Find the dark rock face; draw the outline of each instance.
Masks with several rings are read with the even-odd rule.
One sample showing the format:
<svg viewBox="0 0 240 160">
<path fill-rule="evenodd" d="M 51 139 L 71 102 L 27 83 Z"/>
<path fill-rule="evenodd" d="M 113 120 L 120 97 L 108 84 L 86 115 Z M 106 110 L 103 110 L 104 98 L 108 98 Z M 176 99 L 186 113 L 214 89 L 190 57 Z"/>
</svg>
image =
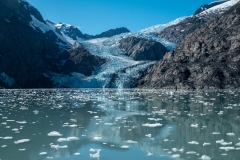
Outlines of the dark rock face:
<svg viewBox="0 0 240 160">
<path fill-rule="evenodd" d="M 85 34 L 84 35 L 84 39 L 91 39 L 98 38 L 111 37 L 119 34 L 131 32 L 126 28 L 124 27 L 120 27 L 122 28 L 111 29 L 107 31 L 103 32 L 100 34 L 94 35 L 96 36 Z"/>
<path fill-rule="evenodd" d="M 59 53 L 59 48 L 56 43 L 57 37 L 54 33 L 50 31 L 44 34 L 39 30 L 34 30 L 29 24 L 32 20 L 31 15 L 32 15 L 41 22 L 44 23 L 43 19 L 41 15 L 35 8 L 24 1 L 12 0 L 2 0 L 0 3 L 0 11 L 1 9 L 0 18 L 0 42 L 1 46 L 0 55 L 0 72 L 4 73 L 8 76 L 14 78 L 17 85 L 25 88 L 40 87 L 46 87 L 42 86 L 45 79 L 43 75 L 44 70 L 51 66 L 51 63 L 47 65 L 46 61 L 50 61 L 56 57 L 56 53 Z"/>
<path fill-rule="evenodd" d="M 160 32 L 159 32 L 157 36 L 161 38 L 164 38 L 168 40 L 177 44 L 178 44 L 184 40 L 186 36 L 193 32 L 199 27 L 207 21 L 203 19 L 198 19 L 200 18 L 193 16 L 195 17 L 191 17 L 187 18 L 181 22 L 175 25 L 171 26 L 170 26 L 166 28 Z"/>
<path fill-rule="evenodd" d="M 204 14 L 202 15 L 198 14 L 206 10 L 215 6 L 223 3 L 227 1 L 222 1 L 220 2 L 214 2 L 210 4 L 201 6 L 195 13 L 192 17 L 189 17 L 184 20 L 176 25 L 170 26 L 166 28 L 157 34 L 158 37 L 167 39 L 168 40 L 177 44 L 178 44 L 183 41 L 186 37 L 197 29 L 202 25 L 213 18 L 221 14 L 226 9 L 222 9 L 218 11 L 214 12 L 210 14 Z"/>
<path fill-rule="evenodd" d="M 85 76 L 89 76 L 92 75 L 92 72 L 95 71 L 95 67 L 98 66 L 99 66 L 105 63 L 105 60 L 91 54 L 82 46 L 80 45 L 76 48 L 74 47 L 69 50 L 70 54 L 70 56 L 65 63 L 63 67 L 63 71 L 66 73 L 76 72 L 84 74 Z"/>
<path fill-rule="evenodd" d="M 163 58 L 163 57 L 167 51 L 166 47 L 161 44 L 161 43 L 148 40 L 143 38 L 133 37 L 129 37 L 122 39 L 120 42 L 119 48 L 122 49 L 126 52 L 126 55 L 131 57 L 136 60 L 159 60 Z"/>
<path fill-rule="evenodd" d="M 194 89 L 208 89 L 219 88 L 223 89 L 234 88 L 239 88 L 240 84 L 240 29 L 239 31 L 240 23 L 240 3 L 237 3 L 236 5 L 222 15 L 207 22 L 191 34 L 181 43 L 176 47 L 174 51 L 169 52 L 165 55 L 163 60 L 160 61 L 148 70 L 145 75 L 138 82 L 137 86 L 140 87 L 161 88 Z"/>
<path fill-rule="evenodd" d="M 200 5 L 200 9 L 199 7 L 195 12 L 194 15 L 196 15 L 204 11 L 217 5 L 221 4 L 225 2 L 227 2 L 227 0 L 223 1 L 219 1 L 213 2 L 209 4 L 205 4 L 201 6 Z"/>
<path fill-rule="evenodd" d="M 65 61 L 74 63 L 73 68 L 68 70 L 82 73 L 88 75 L 95 68 L 92 66 L 100 64 L 103 62 L 98 57 L 90 55 L 87 51 L 83 51 L 83 55 L 80 56 L 81 49 L 66 51 L 68 44 L 63 40 L 59 39 L 55 32 L 49 29 L 45 32 L 41 30 L 44 28 L 40 28 L 31 26 L 33 20 L 32 16 L 34 16 L 37 23 L 46 24 L 41 15 L 36 9 L 25 1 L 19 0 L 1 0 L 0 3 L 0 44 L 1 48 L 0 53 L 0 86 L 7 88 L 48 88 L 52 87 L 51 77 L 44 76 L 46 72 L 64 73 L 65 69 L 62 62 Z"/>
</svg>

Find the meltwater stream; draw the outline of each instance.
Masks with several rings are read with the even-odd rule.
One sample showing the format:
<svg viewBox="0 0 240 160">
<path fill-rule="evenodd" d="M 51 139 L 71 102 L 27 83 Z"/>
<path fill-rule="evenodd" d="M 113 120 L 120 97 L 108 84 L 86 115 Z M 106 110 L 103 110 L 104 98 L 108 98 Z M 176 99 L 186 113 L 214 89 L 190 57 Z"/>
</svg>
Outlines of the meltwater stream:
<svg viewBox="0 0 240 160">
<path fill-rule="evenodd" d="M 126 89 L 50 89 L 40 90 L 0 90 L 0 160 L 41 160 L 52 159 L 65 160 L 63 159 L 74 160 L 82 159 L 111 160 L 133 159 L 144 160 L 155 160 L 159 159 L 166 160 L 177 159 L 228 160 L 238 160 L 240 156 L 240 128 L 239 124 L 240 120 L 240 90 L 204 91 L 198 91 L 190 92 L 182 91 Z"/>
</svg>

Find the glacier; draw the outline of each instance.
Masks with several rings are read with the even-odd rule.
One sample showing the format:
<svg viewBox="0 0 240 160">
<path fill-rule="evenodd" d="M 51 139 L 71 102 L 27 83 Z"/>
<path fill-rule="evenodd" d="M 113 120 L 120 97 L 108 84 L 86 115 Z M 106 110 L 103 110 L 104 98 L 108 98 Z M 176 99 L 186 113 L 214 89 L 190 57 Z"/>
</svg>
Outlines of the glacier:
<svg viewBox="0 0 240 160">
<path fill-rule="evenodd" d="M 157 37 L 154 33 L 158 32 L 169 26 L 174 25 L 180 22 L 187 17 L 182 17 L 177 19 L 166 24 L 162 24 L 158 25 L 136 32 L 132 32 L 120 34 L 109 38 L 102 38 L 87 40 L 80 39 L 76 40 L 71 39 L 68 35 L 62 34 L 65 39 L 75 47 L 81 45 L 85 48 L 92 54 L 100 57 L 106 59 L 106 63 L 99 67 L 94 69 L 95 70 L 91 76 L 85 76 L 79 73 L 72 73 L 69 75 L 51 73 L 52 80 L 56 87 L 82 88 L 129 88 L 131 79 L 140 76 L 139 71 L 140 71 L 157 62 L 155 61 L 135 61 L 132 57 L 125 56 L 124 52 L 117 47 L 120 43 L 121 39 L 129 37 L 138 37 L 147 39 L 153 41 L 159 42 L 165 46 L 169 50 L 175 49 L 176 44 L 169 41 L 165 39 Z M 55 26 L 53 25 L 50 27 L 62 27 L 63 29 L 67 29 L 70 25 L 66 24 L 62 24 L 59 26 L 59 24 L 55 24 Z"/>
</svg>

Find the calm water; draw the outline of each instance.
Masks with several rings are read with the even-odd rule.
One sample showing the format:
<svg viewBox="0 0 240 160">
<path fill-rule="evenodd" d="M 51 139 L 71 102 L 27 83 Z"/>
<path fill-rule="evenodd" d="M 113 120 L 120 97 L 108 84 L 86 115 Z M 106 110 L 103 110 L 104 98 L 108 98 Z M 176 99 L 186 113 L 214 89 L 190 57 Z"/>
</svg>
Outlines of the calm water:
<svg viewBox="0 0 240 160">
<path fill-rule="evenodd" d="M 44 159 L 73 160 L 95 160 L 128 160 L 132 159 L 143 160 L 152 160 L 191 159 L 238 160 L 240 156 L 240 90 L 230 91 L 206 91 L 184 92 L 182 91 L 174 92 L 163 90 L 92 90 L 85 89 L 79 90 L 73 90 L 62 89 L 58 90 L 0 90 L 0 160 L 40 160 Z"/>
</svg>

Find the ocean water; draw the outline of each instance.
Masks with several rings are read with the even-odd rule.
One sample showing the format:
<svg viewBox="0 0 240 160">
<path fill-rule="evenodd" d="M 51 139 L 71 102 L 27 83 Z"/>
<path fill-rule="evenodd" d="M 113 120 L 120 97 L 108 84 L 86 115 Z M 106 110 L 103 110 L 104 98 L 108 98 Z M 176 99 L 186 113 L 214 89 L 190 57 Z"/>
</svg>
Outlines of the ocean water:
<svg viewBox="0 0 240 160">
<path fill-rule="evenodd" d="M 0 160 L 45 160 L 49 159 L 68 160 L 124 160 L 136 159 L 139 160 L 170 160 L 174 159 L 189 160 L 194 160 L 198 159 L 207 160 L 238 160 L 240 156 L 240 90 L 193 91 L 146 90 L 136 89 L 45 89 L 39 90 L 35 89 L 33 90 L 0 90 Z"/>
</svg>

